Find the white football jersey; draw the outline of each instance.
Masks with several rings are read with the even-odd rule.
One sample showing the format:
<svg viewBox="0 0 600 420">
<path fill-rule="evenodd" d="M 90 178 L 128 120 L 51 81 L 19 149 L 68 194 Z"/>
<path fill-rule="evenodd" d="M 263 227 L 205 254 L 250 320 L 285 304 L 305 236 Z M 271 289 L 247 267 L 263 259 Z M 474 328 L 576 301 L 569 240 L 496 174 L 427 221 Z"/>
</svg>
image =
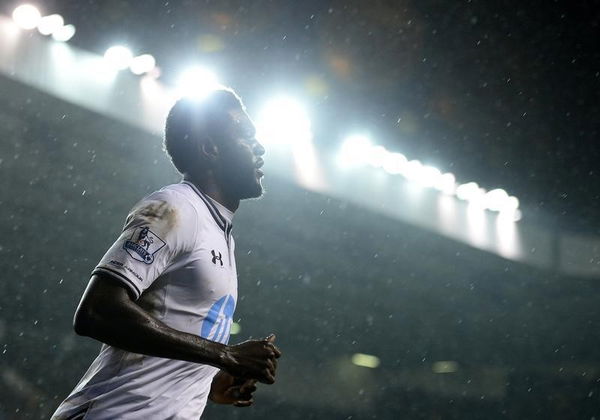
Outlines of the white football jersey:
<svg viewBox="0 0 600 420">
<path fill-rule="evenodd" d="M 234 255 L 234 241 L 231 235 L 233 213 L 200 191 L 193 184 L 185 182 L 171 185 L 149 195 L 136 205 L 129 215 L 122 233 L 98 264 L 92 273 L 109 275 L 126 286 L 139 305 L 155 318 L 177 330 L 198 335 L 209 340 L 227 344 L 237 299 L 237 276 Z M 218 369 L 211 366 L 132 353 L 104 344 L 98 356 L 72 392 L 56 411 L 52 419 L 198 419 L 205 407 L 212 380 Z"/>
</svg>

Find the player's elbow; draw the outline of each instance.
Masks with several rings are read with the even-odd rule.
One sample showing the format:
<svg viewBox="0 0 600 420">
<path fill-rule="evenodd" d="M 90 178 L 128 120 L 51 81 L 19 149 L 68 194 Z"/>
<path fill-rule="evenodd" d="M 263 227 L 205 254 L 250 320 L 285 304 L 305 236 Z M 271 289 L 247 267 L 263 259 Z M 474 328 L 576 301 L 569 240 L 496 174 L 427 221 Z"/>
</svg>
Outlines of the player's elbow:
<svg viewBox="0 0 600 420">
<path fill-rule="evenodd" d="M 96 310 L 93 305 L 88 304 L 84 301 L 76 310 L 73 320 L 73 327 L 76 334 L 89 337 L 96 338 L 98 334 L 103 330 L 103 326 L 105 323 L 104 317 L 101 311 Z"/>
<path fill-rule="evenodd" d="M 73 322 L 74 331 L 79 335 L 86 336 L 101 340 L 101 338 L 106 332 L 110 332 L 112 326 L 119 321 L 115 317 L 122 312 L 122 307 L 127 299 L 127 291 L 120 285 L 115 286 L 111 281 L 98 281 L 98 276 L 93 276 L 91 281 L 74 315 Z"/>
<path fill-rule="evenodd" d="M 89 309 L 81 305 L 77 309 L 74 315 L 73 320 L 73 328 L 76 334 L 83 336 L 89 336 L 91 331 L 93 330 L 93 320 L 92 322 L 93 316 Z"/>
</svg>

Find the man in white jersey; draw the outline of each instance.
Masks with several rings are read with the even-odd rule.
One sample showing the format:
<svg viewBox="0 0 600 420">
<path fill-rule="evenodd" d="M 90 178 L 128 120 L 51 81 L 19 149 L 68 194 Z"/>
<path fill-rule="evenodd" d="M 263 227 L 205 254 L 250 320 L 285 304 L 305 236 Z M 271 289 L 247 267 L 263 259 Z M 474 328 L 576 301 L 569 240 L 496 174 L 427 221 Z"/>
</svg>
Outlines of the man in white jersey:
<svg viewBox="0 0 600 420">
<path fill-rule="evenodd" d="M 98 356 L 72 392 L 56 411 L 52 419 L 199 419 L 208 398 L 218 403 L 246 406 L 252 404 L 256 382 L 274 384 L 277 361 L 281 354 L 273 343 L 274 334 L 262 340 L 250 340 L 237 345 L 227 345 L 237 298 L 237 279 L 232 232 L 232 217 L 242 199 L 259 197 L 262 193 L 261 181 L 264 149 L 255 139 L 255 129 L 240 100 L 231 90 L 216 90 L 201 102 L 183 98 L 173 106 L 167 119 L 165 134 L 165 148 L 175 166 L 185 177 L 181 183 L 167 186 L 141 200 L 128 216 L 122 233 L 93 271 L 91 279 L 75 314 L 74 327 L 78 334 L 92 337 L 104 343 Z"/>
</svg>

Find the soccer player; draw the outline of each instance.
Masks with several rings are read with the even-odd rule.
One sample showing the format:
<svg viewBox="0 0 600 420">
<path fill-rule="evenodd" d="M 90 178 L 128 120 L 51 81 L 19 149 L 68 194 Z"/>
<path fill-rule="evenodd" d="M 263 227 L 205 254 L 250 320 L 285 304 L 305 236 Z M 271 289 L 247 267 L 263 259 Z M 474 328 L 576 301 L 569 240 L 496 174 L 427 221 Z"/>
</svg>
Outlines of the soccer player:
<svg viewBox="0 0 600 420">
<path fill-rule="evenodd" d="M 169 185 L 141 200 L 128 215 L 122 233 L 95 268 L 74 317 L 74 329 L 78 334 L 91 337 L 104 343 L 99 354 L 75 388 L 53 415 L 52 419 L 199 419 L 208 398 L 217 403 L 245 406 L 252 404 L 257 382 L 274 384 L 279 350 L 274 344 L 274 336 L 227 346 L 237 297 L 237 279 L 232 232 L 232 217 L 242 199 L 257 198 L 263 193 L 261 182 L 264 149 L 255 137 L 255 128 L 238 96 L 231 90 L 215 90 L 201 102 L 182 98 L 172 107 L 167 118 L 165 134 L 165 148 L 173 164 L 184 177 L 181 183 Z"/>
</svg>

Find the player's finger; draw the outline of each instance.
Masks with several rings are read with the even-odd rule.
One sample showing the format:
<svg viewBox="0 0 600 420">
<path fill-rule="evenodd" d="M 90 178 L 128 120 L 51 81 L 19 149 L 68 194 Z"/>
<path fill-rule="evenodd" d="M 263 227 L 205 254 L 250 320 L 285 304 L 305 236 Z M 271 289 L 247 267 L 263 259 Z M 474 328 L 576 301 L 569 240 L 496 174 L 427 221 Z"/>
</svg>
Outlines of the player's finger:
<svg viewBox="0 0 600 420">
<path fill-rule="evenodd" d="M 240 390 L 241 393 L 251 393 L 255 391 L 257 389 L 256 384 L 256 380 L 248 380 L 243 384 L 241 385 Z"/>
<path fill-rule="evenodd" d="M 254 391 L 248 390 L 247 392 L 241 391 L 239 392 L 239 396 L 233 399 L 238 400 L 248 400 L 252 399 Z"/>
<path fill-rule="evenodd" d="M 226 395 L 230 398 L 235 400 L 239 400 L 243 399 L 241 390 L 237 387 L 230 387 L 225 391 L 225 395 Z"/>
<path fill-rule="evenodd" d="M 281 357 L 282 353 L 278 347 L 273 344 L 275 337 L 274 335 L 271 335 L 264 340 L 264 341 L 270 350 L 272 351 L 273 355 L 272 357 L 278 358 Z"/>
<path fill-rule="evenodd" d="M 240 388 L 238 394 L 239 396 L 234 398 L 236 399 L 241 400 L 246 400 L 251 399 L 253 394 L 256 390 L 257 389 L 255 385 L 251 385 L 244 388 Z"/>
<path fill-rule="evenodd" d="M 273 375 L 268 368 L 262 371 L 263 376 L 263 380 L 260 381 L 267 384 L 273 384 L 275 381 L 275 379 Z"/>
<path fill-rule="evenodd" d="M 270 335 L 266 337 L 265 342 L 269 343 L 271 347 L 275 354 L 275 357 L 280 357 L 282 353 L 281 352 L 274 344 L 275 338 L 276 340 L 276 335 L 274 334 L 270 334 Z"/>
<path fill-rule="evenodd" d="M 254 401 L 255 400 L 252 399 L 248 400 L 242 400 L 234 402 L 233 406 L 234 405 L 236 407 L 247 407 L 252 405 Z"/>
<path fill-rule="evenodd" d="M 282 353 L 279 349 L 279 348 L 272 344 L 271 346 L 273 350 L 275 357 L 276 358 L 280 358 L 282 354 Z"/>
</svg>

